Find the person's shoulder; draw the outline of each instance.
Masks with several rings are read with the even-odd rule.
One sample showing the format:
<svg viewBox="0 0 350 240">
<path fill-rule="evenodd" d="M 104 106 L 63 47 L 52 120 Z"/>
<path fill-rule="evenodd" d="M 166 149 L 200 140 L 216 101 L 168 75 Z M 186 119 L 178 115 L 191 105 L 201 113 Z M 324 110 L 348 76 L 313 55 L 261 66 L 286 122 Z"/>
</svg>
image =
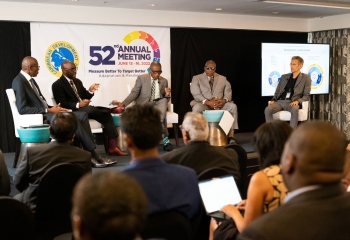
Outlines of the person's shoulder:
<svg viewBox="0 0 350 240">
<path fill-rule="evenodd" d="M 201 74 L 194 75 L 193 78 L 200 78 L 204 76 L 204 73 L 199 73 Z"/>
<path fill-rule="evenodd" d="M 226 79 L 226 76 L 220 75 L 222 74 L 215 73 L 214 76 L 215 77 L 222 79 Z"/>
</svg>

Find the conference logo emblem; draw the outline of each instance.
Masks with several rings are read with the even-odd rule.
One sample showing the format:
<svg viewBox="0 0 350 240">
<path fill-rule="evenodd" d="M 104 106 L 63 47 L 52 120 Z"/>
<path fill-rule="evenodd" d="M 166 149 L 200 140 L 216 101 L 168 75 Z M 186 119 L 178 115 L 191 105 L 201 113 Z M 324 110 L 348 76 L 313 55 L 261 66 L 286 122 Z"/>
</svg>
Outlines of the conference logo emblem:
<svg viewBox="0 0 350 240">
<path fill-rule="evenodd" d="M 311 80 L 311 85 L 312 89 L 316 89 L 321 86 L 323 81 L 324 77 L 323 78 L 324 73 L 322 69 L 319 65 L 315 64 L 308 66 L 307 74 L 310 76 Z"/>
<path fill-rule="evenodd" d="M 269 75 L 268 81 L 269 81 L 270 86 L 274 87 L 275 89 L 277 86 L 277 85 L 281 79 L 281 74 L 277 71 L 272 71 Z"/>
<path fill-rule="evenodd" d="M 50 73 L 57 77 L 61 77 L 62 73 L 60 67 L 63 62 L 68 60 L 72 62 L 78 67 L 80 62 L 80 58 L 77 50 L 71 43 L 64 41 L 57 41 L 50 45 L 46 51 L 45 56 L 45 64 Z"/>
</svg>

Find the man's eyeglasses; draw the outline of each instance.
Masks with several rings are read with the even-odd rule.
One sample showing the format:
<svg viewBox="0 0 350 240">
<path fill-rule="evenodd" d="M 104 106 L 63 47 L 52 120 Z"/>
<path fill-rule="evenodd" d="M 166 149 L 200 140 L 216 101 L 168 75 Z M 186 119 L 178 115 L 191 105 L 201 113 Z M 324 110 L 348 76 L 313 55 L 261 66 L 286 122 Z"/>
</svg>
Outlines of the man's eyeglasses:
<svg viewBox="0 0 350 240">
<path fill-rule="evenodd" d="M 29 67 L 29 68 L 33 67 L 40 68 L 40 66 L 38 65 L 32 65 L 30 66 Z"/>
<path fill-rule="evenodd" d="M 210 70 L 215 71 L 216 69 L 216 67 L 206 67 L 205 66 L 206 70 Z"/>
<path fill-rule="evenodd" d="M 65 68 L 63 69 L 68 70 L 73 71 L 73 72 L 78 70 L 78 68 Z"/>
<path fill-rule="evenodd" d="M 154 74 L 161 74 L 162 73 L 161 69 L 160 71 L 155 71 L 151 70 L 151 73 Z"/>
</svg>

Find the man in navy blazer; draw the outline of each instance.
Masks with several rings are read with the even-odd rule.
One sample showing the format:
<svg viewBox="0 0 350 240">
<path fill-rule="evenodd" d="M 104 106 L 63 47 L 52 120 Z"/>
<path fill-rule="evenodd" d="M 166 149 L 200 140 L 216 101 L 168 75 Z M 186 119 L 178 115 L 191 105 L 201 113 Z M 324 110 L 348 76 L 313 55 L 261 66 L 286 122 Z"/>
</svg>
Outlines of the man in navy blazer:
<svg viewBox="0 0 350 240">
<path fill-rule="evenodd" d="M 239 239 L 280 240 L 278 239 L 291 240 L 304 240 L 314 239 L 323 240 L 334 239 L 341 240 L 350 239 L 350 193 L 346 193 L 341 181 L 343 177 L 343 170 L 345 161 L 346 149 L 346 142 L 345 135 L 330 123 L 318 121 L 304 123 L 298 127 L 292 134 L 286 144 L 281 159 L 281 167 L 284 181 L 289 191 L 289 193 L 280 207 L 273 211 L 265 214 L 254 221 L 246 228 L 238 238 Z"/>
<path fill-rule="evenodd" d="M 41 92 L 39 86 L 33 78 L 37 76 L 40 67 L 37 60 L 33 57 L 27 56 L 22 60 L 22 70 L 15 78 L 12 83 L 12 87 L 15 92 L 16 98 L 16 104 L 20 114 L 43 114 L 44 120 L 50 122 L 55 113 L 64 112 L 68 112 L 68 109 L 61 107 L 60 104 L 53 106 L 49 106 Z M 85 150 L 90 152 L 92 156 L 91 161 L 92 166 L 97 167 L 106 167 L 112 160 L 103 157 L 95 151 L 96 145 L 95 145 L 88 119 L 87 114 L 83 112 L 75 112 L 76 117 L 79 119 L 76 134 L 77 139 L 79 139 Z"/>
<path fill-rule="evenodd" d="M 307 74 L 301 73 L 301 69 L 303 66 L 304 60 L 298 56 L 293 56 L 290 65 L 292 73 L 282 75 L 281 79 L 276 89 L 274 96 L 265 109 L 265 116 L 266 122 L 272 121 L 273 119 L 272 115 L 279 111 L 286 110 L 291 113 L 291 117 L 290 124 L 292 128 L 296 128 L 298 121 L 299 105 L 304 101 L 308 101 L 310 96 L 311 86 L 311 78 Z"/>
<path fill-rule="evenodd" d="M 124 156 L 127 154 L 117 147 L 117 143 L 116 139 L 118 135 L 115 128 L 113 120 L 111 114 L 111 109 L 101 107 L 99 108 L 90 105 L 91 99 L 99 88 L 99 84 L 95 83 L 90 86 L 88 90 L 85 89 L 81 80 L 77 79 L 76 76 L 77 69 L 74 63 L 69 61 L 64 61 L 61 65 L 62 74 L 61 78 L 56 81 L 52 84 L 52 91 L 56 102 L 61 104 L 62 107 L 70 109 L 76 112 L 85 112 L 88 116 L 89 119 L 94 119 L 99 122 L 102 123 L 106 131 L 109 141 L 109 154 L 116 155 Z"/>
</svg>

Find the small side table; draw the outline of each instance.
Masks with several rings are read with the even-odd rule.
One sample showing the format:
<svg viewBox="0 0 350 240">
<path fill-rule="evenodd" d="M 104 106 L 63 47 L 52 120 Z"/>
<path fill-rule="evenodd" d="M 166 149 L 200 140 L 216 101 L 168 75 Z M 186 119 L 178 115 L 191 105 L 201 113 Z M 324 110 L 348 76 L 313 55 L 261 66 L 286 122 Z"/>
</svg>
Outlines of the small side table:
<svg viewBox="0 0 350 240">
<path fill-rule="evenodd" d="M 210 145 L 217 146 L 223 146 L 227 145 L 227 137 L 225 133 L 219 125 L 219 123 L 225 111 L 221 110 L 210 110 L 208 111 L 203 111 L 203 114 L 206 118 L 208 122 L 209 128 L 209 134 L 208 141 Z"/>
</svg>

